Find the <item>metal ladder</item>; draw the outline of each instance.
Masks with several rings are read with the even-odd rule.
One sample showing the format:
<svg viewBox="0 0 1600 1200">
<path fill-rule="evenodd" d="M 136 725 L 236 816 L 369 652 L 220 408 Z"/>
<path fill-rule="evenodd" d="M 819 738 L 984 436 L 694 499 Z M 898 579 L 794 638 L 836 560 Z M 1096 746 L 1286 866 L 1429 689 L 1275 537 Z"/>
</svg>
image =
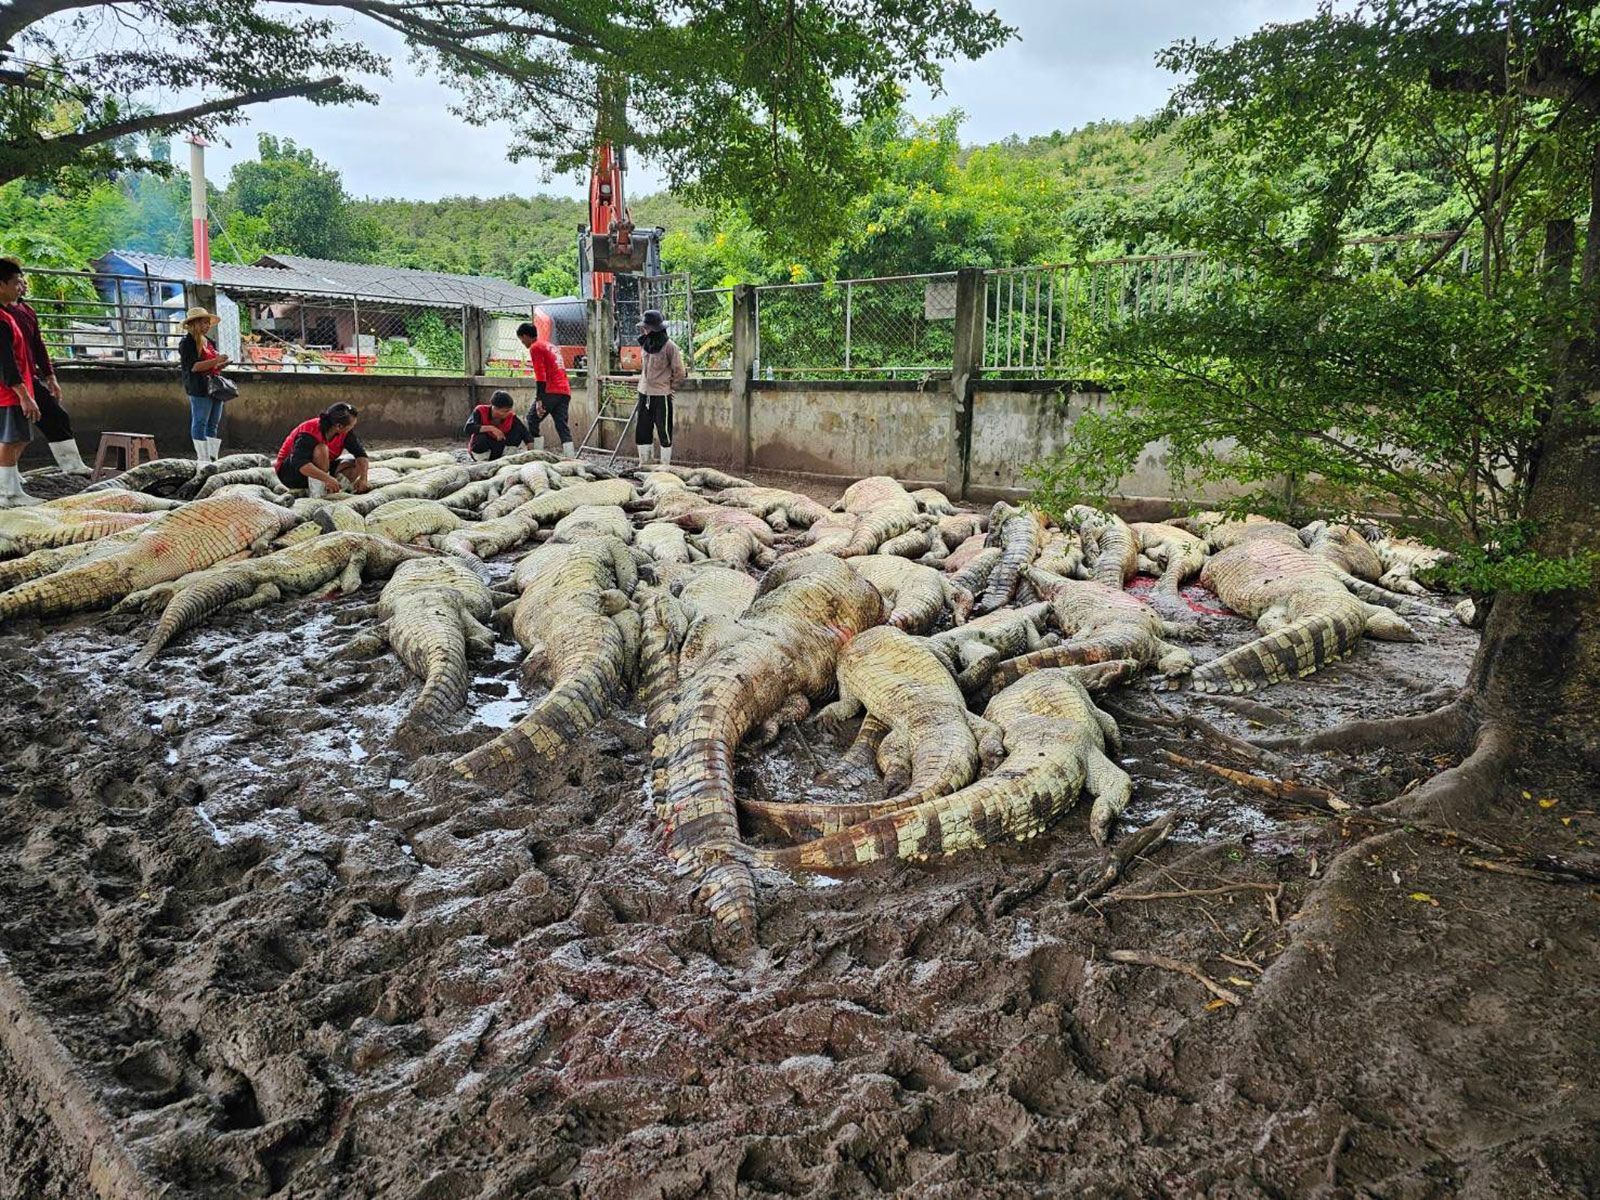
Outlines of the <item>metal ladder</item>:
<svg viewBox="0 0 1600 1200">
<path fill-rule="evenodd" d="M 614 465 L 631 431 L 637 414 L 636 378 L 626 377 L 607 377 L 602 380 L 600 402 L 596 413 L 577 450 L 577 457 L 582 458 L 590 453 L 597 457 L 609 454 L 605 461 L 607 465 Z M 615 444 L 610 450 L 592 439 L 603 424 L 621 425 Z M 617 407 L 626 404 L 625 416 L 617 416 Z"/>
</svg>

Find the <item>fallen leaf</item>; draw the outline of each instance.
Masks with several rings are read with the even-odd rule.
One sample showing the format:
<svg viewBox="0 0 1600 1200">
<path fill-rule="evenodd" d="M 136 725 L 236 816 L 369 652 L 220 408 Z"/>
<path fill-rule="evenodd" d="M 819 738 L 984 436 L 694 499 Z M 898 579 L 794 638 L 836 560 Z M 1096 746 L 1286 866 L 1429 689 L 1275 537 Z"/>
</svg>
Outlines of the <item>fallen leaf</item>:
<svg viewBox="0 0 1600 1200">
<path fill-rule="evenodd" d="M 1414 901 L 1426 903 L 1439 908 L 1439 902 L 1428 893 L 1418 891 L 1410 894 L 1409 898 Z"/>
<path fill-rule="evenodd" d="M 1543 809 L 1550 809 L 1556 806 L 1559 802 L 1559 798 L 1547 797 L 1539 799 L 1538 804 Z"/>
<path fill-rule="evenodd" d="M 1532 793 L 1528 791 L 1524 790 L 1522 793 L 1522 797 L 1526 800 L 1532 800 L 1533 798 Z"/>
<path fill-rule="evenodd" d="M 1229 976 L 1225 981 L 1229 983 L 1238 986 L 1249 988 L 1254 986 L 1252 981 L 1235 976 Z"/>
<path fill-rule="evenodd" d="M 1220 998 L 1216 998 L 1206 1003 L 1205 1010 L 1209 1012 L 1218 1010 L 1229 1007 L 1229 1002 Z"/>
<path fill-rule="evenodd" d="M 1570 816 L 1560 817 L 1560 819 L 1563 825 L 1570 827 L 1576 818 Z"/>
</svg>

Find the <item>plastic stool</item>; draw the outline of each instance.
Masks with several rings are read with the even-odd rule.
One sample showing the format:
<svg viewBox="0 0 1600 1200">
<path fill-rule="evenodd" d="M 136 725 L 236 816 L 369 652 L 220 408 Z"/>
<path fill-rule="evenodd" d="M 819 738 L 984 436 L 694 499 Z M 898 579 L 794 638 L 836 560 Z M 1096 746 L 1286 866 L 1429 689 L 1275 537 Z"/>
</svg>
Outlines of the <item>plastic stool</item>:
<svg viewBox="0 0 1600 1200">
<path fill-rule="evenodd" d="M 117 475 L 145 462 L 155 460 L 158 456 L 154 437 L 148 434 L 121 432 L 103 432 L 100 437 L 91 483 Z M 113 450 L 121 452 L 122 465 L 120 469 L 115 469 L 107 465 L 108 453 Z"/>
</svg>

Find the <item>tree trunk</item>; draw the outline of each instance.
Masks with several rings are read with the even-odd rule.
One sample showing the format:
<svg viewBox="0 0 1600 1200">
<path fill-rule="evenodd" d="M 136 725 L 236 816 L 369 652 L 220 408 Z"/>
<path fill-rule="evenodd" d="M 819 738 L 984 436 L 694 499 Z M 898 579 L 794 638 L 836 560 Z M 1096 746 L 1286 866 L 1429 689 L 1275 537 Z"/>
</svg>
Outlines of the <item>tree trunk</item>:
<svg viewBox="0 0 1600 1200">
<path fill-rule="evenodd" d="M 1600 572 L 1598 568 L 1586 588 L 1545 594 L 1501 593 L 1495 600 L 1469 680 L 1469 702 L 1480 720 L 1517 731 L 1516 753 L 1549 753 L 1569 757 L 1600 774 Z M 1539 525 L 1532 547 L 1544 556 L 1558 557 L 1600 551 L 1600 422 L 1597 418 L 1597 394 L 1572 396 L 1552 412 L 1541 443 L 1526 514 Z"/>
</svg>

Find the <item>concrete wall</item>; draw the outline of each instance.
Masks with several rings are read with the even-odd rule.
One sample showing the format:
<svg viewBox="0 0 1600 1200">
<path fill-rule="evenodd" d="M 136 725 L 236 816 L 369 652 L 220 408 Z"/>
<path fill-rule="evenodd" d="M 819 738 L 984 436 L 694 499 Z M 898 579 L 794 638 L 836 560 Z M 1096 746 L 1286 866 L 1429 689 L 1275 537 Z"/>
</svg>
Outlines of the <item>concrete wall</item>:
<svg viewBox="0 0 1600 1200">
<path fill-rule="evenodd" d="M 941 481 L 954 431 L 947 383 L 836 381 L 822 383 L 758 381 L 751 384 L 751 463 L 754 468 L 854 479 L 882 473 L 907 481 Z"/>
<path fill-rule="evenodd" d="M 925 383 L 870 381 L 752 381 L 750 405 L 751 469 L 846 479 L 886 473 L 908 482 L 941 484 L 955 431 L 947 379 Z M 416 378 L 233 372 L 242 394 L 227 406 L 222 432 L 225 450 L 274 451 L 290 428 L 334 402 L 344 399 L 361 409 L 360 433 L 374 443 L 392 445 L 455 439 L 470 407 L 501 386 L 515 395 L 519 412 L 527 413 L 535 390 L 528 378 Z M 974 384 L 974 418 L 969 461 L 969 495 L 978 499 L 1021 495 L 1028 487 L 1023 468 L 1061 447 L 1081 413 L 1105 401 L 1105 394 L 1060 382 L 979 380 Z M 62 369 L 61 377 L 83 450 L 91 455 L 103 430 L 153 433 L 163 453 L 189 454 L 188 410 L 175 372 L 160 369 Z M 680 461 L 726 466 L 736 461 L 729 380 L 696 378 L 681 386 L 676 399 L 675 443 Z M 1153 444 L 1118 490 L 1123 496 L 1167 500 L 1174 492 L 1160 444 Z M 574 395 L 570 421 L 575 440 L 582 440 L 592 420 L 582 374 L 572 376 Z M 43 461 L 44 446 L 36 439 L 30 461 Z M 1190 491 L 1188 499 L 1209 499 L 1220 493 Z M 612 426 L 602 444 L 613 445 L 618 427 Z"/>
<path fill-rule="evenodd" d="M 240 396 L 226 405 L 221 430 L 225 452 L 238 450 L 275 451 L 291 428 L 335 402 L 348 401 L 360 410 L 360 433 L 373 441 L 391 445 L 454 438 L 474 403 L 485 402 L 494 389 L 503 388 L 517 397 L 517 412 L 526 414 L 534 395 L 533 381 L 517 378 L 431 378 L 229 371 L 240 387 Z M 92 456 L 101 432 L 114 431 L 152 434 L 162 454 L 190 455 L 189 412 L 177 372 L 164 369 L 63 368 L 59 372 L 66 405 L 85 456 Z M 580 374 L 571 377 L 575 393 L 569 422 L 580 439 L 591 420 Z M 30 462 L 47 457 L 42 441 L 36 439 L 30 450 Z"/>
</svg>

